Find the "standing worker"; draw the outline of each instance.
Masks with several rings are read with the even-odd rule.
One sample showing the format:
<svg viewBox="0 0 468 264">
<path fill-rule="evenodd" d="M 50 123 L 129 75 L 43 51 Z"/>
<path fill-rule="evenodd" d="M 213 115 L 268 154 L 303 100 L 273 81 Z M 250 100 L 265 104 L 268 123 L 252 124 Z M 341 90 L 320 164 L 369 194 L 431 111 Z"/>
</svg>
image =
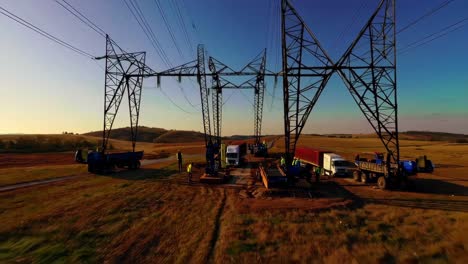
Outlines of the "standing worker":
<svg viewBox="0 0 468 264">
<path fill-rule="evenodd" d="M 320 167 L 316 167 L 315 170 L 316 182 L 319 182 L 320 179 L 321 169 Z"/>
<path fill-rule="evenodd" d="M 179 173 L 181 173 L 182 169 L 182 162 L 183 162 L 182 158 L 182 154 L 180 150 L 179 149 L 177 153 L 177 157 L 178 163 Z"/>
<path fill-rule="evenodd" d="M 281 156 L 280 164 L 282 168 L 285 168 L 286 164 L 286 160 L 285 160 L 284 156 Z"/>
<path fill-rule="evenodd" d="M 189 185 L 192 181 L 192 170 L 193 162 L 191 162 L 187 167 L 188 179 L 188 180 Z"/>
</svg>

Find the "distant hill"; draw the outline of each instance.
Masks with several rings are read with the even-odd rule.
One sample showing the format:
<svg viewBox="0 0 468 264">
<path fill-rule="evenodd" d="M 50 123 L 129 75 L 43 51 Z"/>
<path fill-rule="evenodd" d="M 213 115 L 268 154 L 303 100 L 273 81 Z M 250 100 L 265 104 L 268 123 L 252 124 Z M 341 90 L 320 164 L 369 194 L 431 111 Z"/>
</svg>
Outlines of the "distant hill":
<svg viewBox="0 0 468 264">
<path fill-rule="evenodd" d="M 174 143 L 195 142 L 199 142 L 204 140 L 204 134 L 199 132 L 192 131 L 174 130 L 168 130 L 161 128 L 154 128 L 142 126 L 139 126 L 138 130 L 137 141 L 143 142 L 160 143 Z M 123 140 L 130 141 L 131 135 L 131 131 L 129 126 L 124 128 L 119 128 L 113 129 L 110 135 L 110 139 Z M 102 131 L 95 131 L 82 134 L 89 136 L 102 137 Z"/>
<path fill-rule="evenodd" d="M 172 131 L 168 131 L 157 138 L 152 142 L 157 143 L 174 143 L 187 142 L 191 142 L 204 141 L 204 134 L 200 133 L 201 132 L 186 131 L 170 130 Z"/>
<path fill-rule="evenodd" d="M 399 132 L 399 139 L 404 140 L 411 140 L 432 141 L 445 141 L 453 143 L 468 143 L 468 135 L 451 133 L 442 132 L 422 131 L 408 131 L 404 132 Z M 354 138 L 375 138 L 378 136 L 374 133 L 370 134 L 357 134 L 351 136 Z"/>
<path fill-rule="evenodd" d="M 204 141 L 204 134 L 200 132 L 179 130 L 168 130 L 161 128 L 155 128 L 140 126 L 138 130 L 138 136 L 137 141 L 143 142 L 160 143 L 174 143 L 197 142 Z M 403 140 L 443 141 L 455 143 L 468 143 L 468 135 L 441 132 L 421 131 L 409 131 L 405 132 L 400 132 L 399 138 Z M 313 134 L 308 134 L 310 135 L 339 138 L 375 138 L 378 136 L 374 133 L 368 134 L 327 134 L 323 135 Z M 130 127 L 121 128 L 113 129 L 111 133 L 111 139 L 124 140 L 126 141 L 130 140 Z M 228 137 L 222 137 L 226 140 L 244 140 L 254 137 L 247 135 L 235 135 Z M 102 131 L 96 131 L 92 132 L 86 133 L 82 135 L 98 137 L 102 137 Z"/>
<path fill-rule="evenodd" d="M 468 135 L 442 132 L 420 131 L 406 131 L 408 132 L 404 132 L 400 133 L 400 138 L 403 139 L 414 140 L 437 141 L 445 141 L 457 143 L 468 143 Z"/>
</svg>

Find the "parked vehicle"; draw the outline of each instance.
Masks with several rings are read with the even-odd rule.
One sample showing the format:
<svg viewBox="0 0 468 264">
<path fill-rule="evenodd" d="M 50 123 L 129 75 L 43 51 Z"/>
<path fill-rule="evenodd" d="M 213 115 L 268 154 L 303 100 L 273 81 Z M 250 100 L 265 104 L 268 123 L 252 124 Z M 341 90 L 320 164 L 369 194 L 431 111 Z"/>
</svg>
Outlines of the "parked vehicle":
<svg viewBox="0 0 468 264">
<path fill-rule="evenodd" d="M 428 159 L 426 155 L 422 156 L 421 156 L 415 160 L 416 165 L 417 167 L 417 171 L 420 172 L 424 172 L 431 173 L 433 172 L 435 167 L 432 161 Z"/>
<path fill-rule="evenodd" d="M 238 166 L 242 164 L 247 151 L 247 143 L 243 143 L 239 145 L 228 145 L 226 148 L 226 162 L 228 166 Z"/>
<path fill-rule="evenodd" d="M 143 151 L 135 152 L 113 153 L 105 154 L 101 152 L 94 151 L 87 154 L 88 171 L 94 173 L 104 173 L 108 172 L 112 170 L 116 167 L 121 168 L 127 167 L 129 169 L 140 169 L 140 161 L 143 156 Z"/>
<path fill-rule="evenodd" d="M 316 149 L 306 147 L 296 148 L 295 158 L 299 160 L 302 166 L 309 170 L 314 170 L 318 167 L 322 169 L 322 175 L 339 176 L 351 176 L 356 168 L 355 164 L 345 159 L 339 155 L 326 150 Z"/>
<path fill-rule="evenodd" d="M 353 174 L 354 181 L 360 181 L 364 183 L 376 180 L 379 188 L 386 189 L 391 186 L 404 185 L 408 185 L 410 180 L 409 176 L 416 175 L 416 162 L 404 160 L 397 164 L 389 162 L 390 158 L 388 154 L 386 158 L 384 158 L 384 153 L 377 152 L 373 153 L 365 153 L 356 155 L 356 159 L 355 162 L 358 168 Z"/>
<path fill-rule="evenodd" d="M 345 159 L 339 155 L 334 153 L 324 153 L 323 156 L 323 169 L 325 175 L 338 176 L 352 176 L 354 171 L 356 170 L 356 165 L 352 162 L 349 161 Z"/>
</svg>

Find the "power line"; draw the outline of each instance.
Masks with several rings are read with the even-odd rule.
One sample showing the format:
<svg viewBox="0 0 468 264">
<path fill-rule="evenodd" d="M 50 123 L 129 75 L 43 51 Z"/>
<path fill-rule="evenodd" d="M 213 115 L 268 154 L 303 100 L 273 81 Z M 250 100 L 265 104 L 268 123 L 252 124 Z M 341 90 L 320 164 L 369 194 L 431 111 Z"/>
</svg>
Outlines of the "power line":
<svg viewBox="0 0 468 264">
<path fill-rule="evenodd" d="M 71 4 L 64 0 L 61 0 L 70 7 L 73 11 L 72 11 L 56 0 L 54 0 L 69 12 L 76 17 L 82 22 L 100 35 L 104 37 L 105 38 L 107 34 L 102 28 L 98 26 L 86 16 Z M 126 52 L 112 39 L 110 39 L 111 42 L 123 52 Z"/>
<path fill-rule="evenodd" d="M 82 50 L 70 44 L 69 43 L 62 40 L 39 28 L 25 20 L 19 17 L 2 7 L 0 7 L 0 13 L 9 18 L 22 25 L 51 40 L 58 44 L 71 50 L 83 56 L 88 57 L 92 59 L 94 56 L 89 53 Z"/>
<path fill-rule="evenodd" d="M 162 48 L 161 44 L 157 39 L 151 27 L 147 21 L 140 7 L 137 2 L 133 0 L 129 0 L 130 4 L 125 0 L 123 0 L 127 7 L 135 18 L 145 34 L 150 41 L 153 46 L 162 60 L 166 67 L 173 68 L 173 66 L 165 51 Z M 198 109 L 188 100 L 186 93 L 182 87 L 179 83 L 177 84 L 180 89 L 182 93 L 184 98 L 190 106 L 191 105 L 194 109 Z"/>
<path fill-rule="evenodd" d="M 185 21 L 182 15 L 179 4 L 177 0 L 172 0 L 172 5 L 176 12 L 176 16 L 178 19 L 179 26 L 181 27 L 186 43 L 190 50 L 194 51 L 193 45 L 190 37 L 187 30 L 185 23 Z"/>
<path fill-rule="evenodd" d="M 446 1 L 432 9 L 427 13 L 426 13 L 420 17 L 411 22 L 398 31 L 397 30 L 397 34 L 403 32 L 421 21 L 426 18 L 433 15 L 434 14 L 440 10 L 447 6 L 455 0 L 448 0 Z"/>
<path fill-rule="evenodd" d="M 236 91 L 232 90 L 234 91 L 231 91 L 231 93 L 228 97 L 222 104 L 223 107 L 226 103 L 227 103 L 234 93 Z"/>
<path fill-rule="evenodd" d="M 150 33 L 153 39 L 157 42 L 158 46 L 162 52 L 162 54 L 166 60 L 166 65 L 171 68 L 173 67 L 173 66 L 165 51 L 162 49 L 161 45 L 157 40 L 155 35 L 154 32 L 151 27 L 148 23 L 137 1 L 131 0 L 130 1 L 130 2 L 135 9 L 136 9 L 138 14 L 139 14 L 140 18 L 143 22 Z M 180 84 L 181 83 L 177 83 L 177 85 L 180 89 L 186 102 L 190 105 L 195 109 L 197 109 L 189 100 L 183 88 Z M 179 48 L 180 55 L 182 58 L 182 54 Z"/>
<path fill-rule="evenodd" d="M 278 1 L 273 2 L 276 3 L 277 16 L 275 16 L 276 18 L 276 26 L 273 28 L 276 28 L 278 34 L 274 34 L 277 36 L 275 47 L 275 70 L 279 71 L 278 70 L 279 60 L 280 56 L 280 52 L 277 51 L 280 50 L 281 29 L 280 31 L 281 19 L 280 20 L 281 15 L 281 11 L 280 2 Z"/>
<path fill-rule="evenodd" d="M 152 37 L 153 40 L 157 45 L 168 67 L 173 67 L 169 58 L 166 53 L 161 44 L 156 37 L 156 36 L 152 28 L 149 24 L 140 7 L 137 1 L 133 0 L 129 0 L 130 2 L 137 12 L 137 13 L 145 26 Z"/>
<path fill-rule="evenodd" d="M 181 58 L 183 57 L 182 52 L 175 38 L 171 25 L 169 24 L 164 11 L 161 7 L 160 1 L 158 0 L 154 0 L 154 2 L 156 5 L 162 18 L 169 33 L 173 43 L 177 50 Z"/>
<path fill-rule="evenodd" d="M 364 3 L 363 1 L 357 10 L 355 11 L 352 22 L 348 24 L 347 25 L 340 34 L 339 34 L 332 47 L 332 50 L 336 50 L 337 48 L 337 44 L 342 40 L 345 35 L 345 33 L 349 32 L 352 26 L 356 23 L 360 13 L 363 8 L 364 10 L 366 6 L 367 8 L 367 3 L 365 0 Z"/>
<path fill-rule="evenodd" d="M 254 104 L 246 94 L 240 89 L 239 90 L 241 93 L 252 106 L 254 106 Z"/>
<path fill-rule="evenodd" d="M 202 42 L 201 39 L 199 30 L 197 25 L 196 25 L 194 20 L 190 13 L 190 11 L 187 7 L 187 4 L 185 0 L 182 0 L 182 6 L 185 10 L 189 20 L 190 20 L 193 31 L 198 39 L 199 43 Z M 194 52 L 193 47 L 192 48 L 192 52 Z"/>
<path fill-rule="evenodd" d="M 268 21 L 266 33 L 266 45 L 267 49 L 272 46 L 272 42 L 271 40 L 272 36 L 270 35 L 274 34 L 271 32 L 273 31 L 272 27 L 273 21 L 272 23 L 273 15 L 273 8 L 272 1 L 269 1 L 267 11 L 268 9 L 268 17 L 266 21 Z"/>
<path fill-rule="evenodd" d="M 184 109 L 174 102 L 162 89 L 159 89 L 161 92 L 166 98 L 167 99 L 175 106 L 182 111 L 188 114 L 195 114 L 192 112 L 190 112 Z"/>
<path fill-rule="evenodd" d="M 62 3 L 57 0 L 54 1 L 61 6 L 70 13 L 77 18 L 82 22 L 104 38 L 106 37 L 106 32 L 100 28 L 100 27 L 95 24 L 68 2 L 64 0 L 62 0 L 68 7 L 66 6 Z M 70 10 L 70 9 L 70 8 L 74 10 Z"/>
<path fill-rule="evenodd" d="M 440 30 L 424 37 L 418 40 L 407 45 L 403 48 L 401 50 L 398 54 L 400 55 L 409 51 L 415 48 L 422 46 L 442 37 L 448 35 L 448 34 L 457 30 L 467 25 L 468 23 L 463 23 L 467 21 L 468 21 L 468 18 L 465 18 Z"/>
<path fill-rule="evenodd" d="M 144 23 L 143 19 L 136 9 L 135 5 L 134 5 L 132 0 L 129 0 L 132 6 L 132 8 L 130 5 L 127 1 L 128 0 L 123 0 L 125 4 L 141 28 L 153 47 L 157 53 L 158 55 L 166 66 L 166 67 L 170 67 L 170 64 L 167 59 L 165 55 L 164 51 L 161 47 L 160 43 L 154 37 L 154 32 L 152 36 L 152 32 L 150 27 L 149 29 L 148 27 L 149 26 Z M 132 9 L 133 6 L 134 9 Z"/>
</svg>

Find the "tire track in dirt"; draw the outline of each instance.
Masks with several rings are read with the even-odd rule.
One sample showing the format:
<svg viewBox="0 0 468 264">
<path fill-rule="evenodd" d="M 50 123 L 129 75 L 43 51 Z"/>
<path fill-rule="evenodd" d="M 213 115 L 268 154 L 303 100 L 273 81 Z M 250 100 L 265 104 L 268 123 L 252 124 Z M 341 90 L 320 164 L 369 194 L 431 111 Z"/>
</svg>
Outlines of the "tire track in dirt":
<svg viewBox="0 0 468 264">
<path fill-rule="evenodd" d="M 210 241 L 210 245 L 209 250 L 207 256 L 205 260 L 205 263 L 212 263 L 216 246 L 217 241 L 218 241 L 221 223 L 220 221 L 225 207 L 227 195 L 226 194 L 226 190 L 224 190 L 223 193 L 223 197 L 216 216 L 215 219 L 214 224 L 214 228 L 211 240 Z"/>
<path fill-rule="evenodd" d="M 81 176 L 84 176 L 85 174 L 81 175 L 75 175 L 59 177 L 52 178 L 40 180 L 25 182 L 9 185 L 1 186 L 0 189 L 0 193 L 3 192 L 11 191 L 16 190 L 21 188 L 34 187 L 32 186 L 46 185 L 52 183 L 60 182 L 62 181 L 74 179 Z"/>
</svg>

